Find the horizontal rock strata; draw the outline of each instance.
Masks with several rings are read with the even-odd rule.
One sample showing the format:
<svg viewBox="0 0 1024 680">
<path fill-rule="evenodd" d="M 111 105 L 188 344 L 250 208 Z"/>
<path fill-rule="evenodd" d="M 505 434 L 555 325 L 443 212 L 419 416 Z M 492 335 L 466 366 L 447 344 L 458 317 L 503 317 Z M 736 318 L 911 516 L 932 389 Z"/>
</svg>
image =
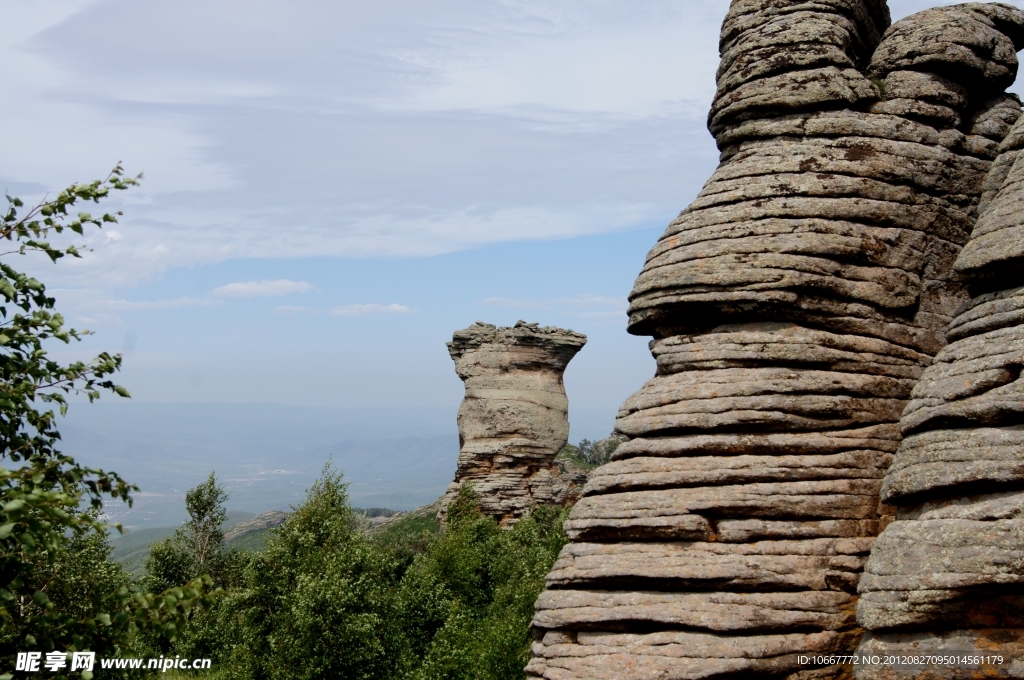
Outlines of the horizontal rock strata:
<svg viewBox="0 0 1024 680">
<path fill-rule="evenodd" d="M 565 444 L 569 433 L 568 404 L 563 382 L 563 374 L 569 362 L 587 341 L 585 335 L 553 327 L 543 327 L 521 321 L 511 328 L 477 322 L 469 328 L 456 332 L 448 346 L 458 374 L 465 384 L 466 394 L 459 411 L 460 454 L 455 478 L 441 505 L 445 509 L 463 483 L 470 482 L 480 499 L 481 509 L 504 525 L 513 522 L 535 504 L 564 504 L 580 494 L 572 480 L 563 477 L 554 459 Z"/>
<path fill-rule="evenodd" d="M 593 474 L 565 526 L 572 543 L 564 549 L 536 606 L 534 655 L 527 675 L 555 680 L 610 678 L 849 678 L 851 668 L 800 663 L 799 656 L 854 651 L 862 633 L 855 619 L 858 581 L 878 532 L 892 517 L 892 508 L 879 500 L 883 477 L 900 442 L 899 420 L 915 385 L 945 343 L 944 331 L 969 293 L 952 268 L 977 219 L 979 201 L 999 202 L 986 178 L 998 169 L 1011 176 L 999 152 L 1020 115 L 1019 101 L 1002 93 L 1015 76 L 1021 12 L 1005 5 L 962 5 L 929 10 L 889 26 L 888 9 L 879 0 L 734 0 L 722 27 L 718 88 L 708 123 L 722 152 L 720 165 L 694 202 L 675 219 L 649 254 L 630 297 L 629 332 L 650 336 L 658 373 L 620 408 L 615 431 L 629 439 Z"/>
<path fill-rule="evenodd" d="M 976 652 L 1024 661 L 1024 381 L 1024 271 L 1020 266 L 1020 241 L 1024 234 L 1024 208 L 1019 185 L 1024 175 L 1024 159 L 1018 158 L 1024 143 L 1024 122 L 1021 118 L 1000 145 L 1001 152 L 985 182 L 985 204 L 971 240 L 955 264 L 977 294 L 961 308 L 946 332 L 951 344 L 940 351 L 915 388 L 900 423 L 905 438 L 884 481 L 881 498 L 897 507 L 896 519 L 877 539 L 860 586 L 859 622 L 870 631 L 861 648 L 873 654 Z M 981 678 L 976 668 L 945 668 L 934 671 L 934 678 Z M 914 674 L 890 669 L 881 674 L 865 669 L 858 677 L 905 678 Z M 1024 667 L 1012 672 L 1009 662 L 984 677 L 1021 677 Z"/>
</svg>

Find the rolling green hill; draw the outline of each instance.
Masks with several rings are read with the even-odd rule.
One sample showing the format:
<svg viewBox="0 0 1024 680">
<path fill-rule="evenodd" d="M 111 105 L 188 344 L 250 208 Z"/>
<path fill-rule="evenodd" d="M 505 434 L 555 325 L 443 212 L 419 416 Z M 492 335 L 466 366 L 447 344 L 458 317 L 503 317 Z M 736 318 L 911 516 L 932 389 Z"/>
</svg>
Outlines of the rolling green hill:
<svg viewBox="0 0 1024 680">
<path fill-rule="evenodd" d="M 119 535 L 115 533 L 111 536 L 110 542 L 114 549 L 111 554 L 111 559 L 119 563 L 133 576 L 141 576 L 144 571 L 144 565 L 150 551 L 150 546 L 154 543 L 170 537 L 178 527 L 152 527 L 130 531 Z M 233 511 L 227 513 L 227 520 L 222 527 L 226 530 L 239 523 L 255 517 L 254 513 Z"/>
<path fill-rule="evenodd" d="M 253 530 L 227 543 L 227 546 L 232 549 L 255 552 L 264 549 L 266 540 L 271 528 Z"/>
<path fill-rule="evenodd" d="M 232 511 L 227 513 L 227 520 L 222 527 L 225 534 L 225 546 L 229 549 L 245 551 L 258 551 L 263 549 L 270 530 L 284 519 L 285 513 L 274 511 L 257 515 L 247 512 Z M 143 575 L 152 544 L 172 536 L 178 527 L 153 527 L 126 532 L 121 535 L 113 535 L 110 542 L 114 548 L 110 558 L 123 565 L 134 578 Z M 402 515 L 403 521 L 392 523 L 386 533 L 391 540 L 411 540 L 425 529 L 435 533 L 439 527 L 434 516 L 421 517 L 414 512 L 409 515 Z M 394 510 L 379 508 L 360 509 L 352 508 L 355 512 L 370 520 L 364 530 L 370 530 L 380 522 L 397 514 Z"/>
</svg>

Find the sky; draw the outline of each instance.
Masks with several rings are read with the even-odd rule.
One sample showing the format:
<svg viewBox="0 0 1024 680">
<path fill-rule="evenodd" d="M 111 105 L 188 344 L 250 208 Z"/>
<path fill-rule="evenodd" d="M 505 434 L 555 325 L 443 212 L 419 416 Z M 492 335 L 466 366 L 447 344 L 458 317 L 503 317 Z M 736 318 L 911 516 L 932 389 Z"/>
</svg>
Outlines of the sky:
<svg viewBox="0 0 1024 680">
<path fill-rule="evenodd" d="M 72 183 L 102 177 L 119 160 L 130 174 L 145 172 L 141 185 L 111 199 L 106 207 L 123 211 L 121 222 L 77 240 L 91 248 L 81 260 L 54 265 L 27 257 L 14 263 L 42 278 L 72 326 L 95 331 L 83 344 L 56 352 L 61 359 L 84 358 L 106 349 L 125 353 L 122 382 L 139 402 L 261 402 L 336 408 L 449 408 L 453 419 L 463 391 L 445 347 L 453 331 L 480 320 L 509 326 L 519 319 L 584 331 L 590 340 L 566 372 L 573 440 L 606 436 L 618 405 L 654 373 L 646 339 L 626 334 L 626 297 L 648 251 L 670 220 L 694 198 L 718 160 L 705 120 L 714 90 L 718 31 L 728 0 L 559 0 L 379 0 L 372 2 L 321 0 L 0 0 L 0 75 L 6 105 L 0 108 L 0 186 L 30 202 Z M 944 2 L 891 1 L 895 18 Z"/>
</svg>

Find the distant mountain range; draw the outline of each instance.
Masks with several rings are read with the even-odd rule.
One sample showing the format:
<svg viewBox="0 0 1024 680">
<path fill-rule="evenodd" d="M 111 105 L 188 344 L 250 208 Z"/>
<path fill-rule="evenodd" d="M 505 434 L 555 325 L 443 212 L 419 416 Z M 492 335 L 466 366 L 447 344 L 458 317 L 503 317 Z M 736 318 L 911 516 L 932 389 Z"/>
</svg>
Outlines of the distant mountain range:
<svg viewBox="0 0 1024 680">
<path fill-rule="evenodd" d="M 74 402 L 59 426 L 63 436 L 62 450 L 88 465 L 113 470 L 141 488 L 131 509 L 113 502 L 106 505 L 110 519 L 135 529 L 180 525 L 187 517 L 184 508 L 184 492 L 205 480 L 212 469 L 231 494 L 228 509 L 256 514 L 272 510 L 286 510 L 300 502 L 329 459 L 346 476 L 353 506 L 410 510 L 437 500 L 453 477 L 459 450 L 455 408 L 366 408 L 352 409 L 306 408 L 273 404 L 187 403 L 151 403 L 105 398 L 93 404 Z M 571 409 L 572 439 L 605 437 L 612 424 L 611 414 L 587 409 Z"/>
<path fill-rule="evenodd" d="M 345 473 L 353 506 L 409 510 L 433 501 L 441 495 L 453 477 L 459 446 L 454 413 L 446 409 L 305 409 L 268 404 L 172 404 L 100 402 L 96 404 L 73 404 L 62 426 L 63 450 L 88 465 L 114 470 L 141 488 L 131 509 L 111 502 L 106 505 L 110 519 L 133 529 L 173 526 L 185 521 L 184 494 L 214 471 L 231 494 L 228 509 L 255 514 L 271 510 L 287 510 L 301 501 L 328 461 Z"/>
</svg>

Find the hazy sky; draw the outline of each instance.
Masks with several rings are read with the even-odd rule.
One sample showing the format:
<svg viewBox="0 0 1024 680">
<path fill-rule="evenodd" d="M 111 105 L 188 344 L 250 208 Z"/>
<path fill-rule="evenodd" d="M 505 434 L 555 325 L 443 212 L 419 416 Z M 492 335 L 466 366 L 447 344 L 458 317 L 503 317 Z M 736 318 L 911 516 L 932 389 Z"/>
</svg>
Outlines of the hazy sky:
<svg viewBox="0 0 1024 680">
<path fill-rule="evenodd" d="M 571 407 L 600 414 L 572 439 L 608 431 L 615 410 L 654 370 L 644 339 L 625 334 L 625 299 L 646 253 L 669 221 L 694 197 L 716 164 L 716 151 L 704 123 L 714 88 L 718 31 L 728 0 L 579 1 L 395 0 L 348 2 L 321 0 L 0 0 L 0 68 L 5 104 L 0 110 L 0 185 L 27 200 L 103 174 L 120 159 L 130 173 L 145 171 L 144 184 L 109 204 L 126 212 L 121 224 L 88 236 L 92 251 L 75 263 L 18 262 L 43 277 L 74 325 L 97 331 L 73 356 L 109 349 L 127 354 L 122 381 L 140 401 L 258 401 L 352 407 L 457 405 L 463 391 L 444 346 L 453 331 L 478 319 L 508 325 L 520 318 L 585 331 L 591 340 L 566 373 Z M 894 17 L 946 2 L 890 1 Z"/>
</svg>

